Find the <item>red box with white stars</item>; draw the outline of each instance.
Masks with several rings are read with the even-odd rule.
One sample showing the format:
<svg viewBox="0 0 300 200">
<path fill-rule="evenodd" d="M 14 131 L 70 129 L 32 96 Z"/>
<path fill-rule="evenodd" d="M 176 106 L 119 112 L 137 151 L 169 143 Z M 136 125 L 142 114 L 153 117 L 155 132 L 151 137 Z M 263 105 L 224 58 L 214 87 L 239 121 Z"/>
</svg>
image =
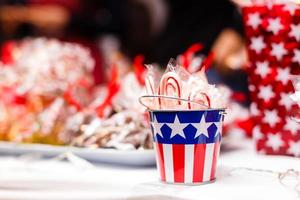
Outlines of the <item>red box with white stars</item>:
<svg viewBox="0 0 300 200">
<path fill-rule="evenodd" d="M 284 5 L 261 6 L 243 7 L 243 16 L 250 65 L 248 69 L 249 77 L 249 88 L 251 95 L 252 102 L 250 107 L 255 126 L 253 130 L 253 137 L 256 142 L 258 152 L 266 154 L 274 154 L 300 156 L 300 124 L 293 120 L 292 118 L 299 110 L 298 106 L 289 97 L 294 91 L 289 75 L 294 74 L 300 74 L 300 7 L 295 4 L 286 4 Z"/>
</svg>

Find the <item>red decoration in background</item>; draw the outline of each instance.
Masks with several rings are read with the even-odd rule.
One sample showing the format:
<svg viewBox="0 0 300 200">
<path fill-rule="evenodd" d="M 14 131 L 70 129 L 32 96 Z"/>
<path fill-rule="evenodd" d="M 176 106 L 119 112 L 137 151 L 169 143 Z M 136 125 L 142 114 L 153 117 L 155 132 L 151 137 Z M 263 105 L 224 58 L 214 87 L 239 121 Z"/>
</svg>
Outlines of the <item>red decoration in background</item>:
<svg viewBox="0 0 300 200">
<path fill-rule="evenodd" d="M 145 76 L 145 70 L 144 63 L 145 57 L 142 55 L 137 55 L 134 59 L 133 64 L 135 72 L 136 77 L 137 79 L 140 84 L 141 85 L 145 85 L 145 79 L 144 74 Z"/>
<path fill-rule="evenodd" d="M 87 90 L 89 90 L 91 87 L 91 83 L 83 78 L 81 79 L 80 79 L 73 85 L 69 85 L 68 89 L 66 90 L 64 94 L 64 98 L 69 104 L 74 106 L 78 111 L 82 109 L 84 105 L 81 105 L 80 100 L 79 101 L 76 97 L 76 92 L 75 90 L 81 87 Z"/>
<path fill-rule="evenodd" d="M 203 49 L 203 45 L 200 43 L 196 43 L 192 45 L 182 54 L 183 56 L 183 67 L 187 69 L 190 65 L 193 57 L 197 52 Z"/>
<path fill-rule="evenodd" d="M 295 5 L 295 9 L 290 9 L 290 5 L 274 5 L 271 7 L 263 6 L 243 7 L 243 15 L 245 26 L 245 31 L 247 38 L 248 53 L 250 60 L 250 67 L 247 69 L 249 74 L 249 89 L 251 93 L 251 112 L 254 125 L 253 132 L 253 136 L 256 142 L 257 150 L 262 153 L 271 154 L 282 154 L 287 155 L 300 156 L 300 124 L 290 119 L 298 109 L 297 105 L 292 102 L 289 96 L 293 91 L 292 84 L 289 77 L 290 74 L 300 74 L 300 12 L 300 7 Z"/>
<path fill-rule="evenodd" d="M 200 69 L 202 69 L 203 67 L 204 71 L 207 71 L 212 65 L 214 59 L 214 55 L 215 56 L 213 52 L 210 52 L 208 55 L 203 61 L 201 65 L 201 67 Z"/>
<path fill-rule="evenodd" d="M 2 46 L 1 51 L 1 61 L 5 64 L 12 64 L 14 62 L 13 51 L 15 49 L 16 43 L 13 41 L 9 41 L 5 42 Z"/>
<path fill-rule="evenodd" d="M 107 107 L 107 106 L 111 106 L 111 103 L 112 99 L 117 93 L 119 91 L 120 85 L 118 81 L 119 79 L 119 75 L 118 68 L 115 64 L 112 68 L 110 82 L 109 80 L 108 87 L 108 91 L 106 96 L 103 101 L 96 109 L 96 111 L 99 117 L 101 118 L 105 116 L 105 111 Z"/>
<path fill-rule="evenodd" d="M 233 94 L 231 96 L 232 99 L 238 102 L 243 103 L 247 100 L 247 97 L 245 93 L 241 92 L 233 92 Z"/>
</svg>

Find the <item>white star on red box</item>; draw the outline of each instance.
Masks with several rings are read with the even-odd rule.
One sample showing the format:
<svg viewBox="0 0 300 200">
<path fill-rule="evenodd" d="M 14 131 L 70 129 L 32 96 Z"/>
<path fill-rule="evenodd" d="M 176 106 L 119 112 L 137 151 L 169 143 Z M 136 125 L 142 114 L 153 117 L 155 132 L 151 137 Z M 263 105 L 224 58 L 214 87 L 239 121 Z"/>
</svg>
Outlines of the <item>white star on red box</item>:
<svg viewBox="0 0 300 200">
<path fill-rule="evenodd" d="M 263 40 L 263 37 L 261 36 L 257 37 L 255 37 L 251 38 L 251 41 L 250 48 L 256 52 L 257 54 L 261 52 L 266 46 L 266 45 Z"/>
<path fill-rule="evenodd" d="M 300 24 L 297 25 L 291 24 L 290 28 L 291 26 L 291 31 L 289 32 L 289 36 L 292 37 L 294 37 L 299 43 L 300 39 Z"/>
<path fill-rule="evenodd" d="M 261 78 L 266 78 L 266 77 L 270 72 L 271 71 L 269 67 L 269 63 L 266 61 L 262 62 L 257 62 L 256 65 L 255 73 L 261 76 Z"/>
<path fill-rule="evenodd" d="M 259 89 L 258 97 L 261 99 L 262 99 L 267 102 L 268 101 L 273 98 L 275 97 L 275 93 L 274 93 L 271 85 L 266 85 L 268 86 L 260 86 Z"/>
<path fill-rule="evenodd" d="M 284 130 L 290 131 L 292 134 L 293 135 L 295 136 L 300 128 L 300 126 L 298 122 L 294 120 L 289 117 L 287 117 L 286 120 L 286 124 L 284 126 Z"/>
<path fill-rule="evenodd" d="M 300 141 L 297 142 L 291 141 L 289 143 L 290 148 L 289 146 L 288 150 L 288 154 L 289 153 L 295 156 L 299 157 L 300 155 Z"/>
<path fill-rule="evenodd" d="M 267 140 L 266 145 L 272 148 L 274 152 L 275 151 L 278 151 L 280 147 L 281 147 L 285 144 L 284 143 L 280 135 L 278 134 L 268 134 L 267 136 Z"/>
<path fill-rule="evenodd" d="M 292 2 L 288 3 L 287 2 L 283 8 L 283 10 L 289 11 L 288 12 L 292 15 L 294 15 L 296 10 L 300 8 L 299 7 L 296 3 Z"/>
<path fill-rule="evenodd" d="M 248 18 L 247 24 L 253 28 L 254 29 L 256 29 L 261 23 L 261 19 L 259 13 L 252 13 L 254 14 L 250 14 L 249 13 Z"/>
<path fill-rule="evenodd" d="M 284 43 L 282 42 L 278 44 L 274 43 L 271 44 L 272 48 L 271 53 L 271 55 L 275 56 L 278 61 L 282 60 L 283 56 L 287 54 L 288 53 L 284 46 Z"/>
<path fill-rule="evenodd" d="M 293 102 L 291 98 L 290 99 L 290 95 L 293 93 L 286 93 L 282 92 L 280 95 L 281 98 L 280 99 L 278 103 L 286 108 L 286 110 L 290 110 L 292 107 L 294 103 Z"/>
<path fill-rule="evenodd" d="M 267 30 L 272 32 L 275 35 L 277 35 L 279 32 L 283 27 L 283 26 L 280 21 L 280 18 L 278 17 L 274 19 L 269 19 L 269 24 L 267 28 Z"/>
<path fill-rule="evenodd" d="M 264 115 L 265 114 L 262 120 L 264 123 L 269 124 L 270 127 L 275 127 L 276 124 L 280 122 L 280 117 L 278 115 L 278 111 L 274 109 L 275 110 L 265 110 L 265 111 Z"/>
<path fill-rule="evenodd" d="M 300 64 L 300 50 L 294 49 L 294 55 L 292 59 L 292 61 L 297 63 Z"/>
<path fill-rule="evenodd" d="M 290 68 L 286 68 L 282 69 L 283 68 L 278 68 L 277 73 L 277 75 L 275 79 L 278 81 L 282 82 L 285 86 L 290 80 Z"/>
</svg>

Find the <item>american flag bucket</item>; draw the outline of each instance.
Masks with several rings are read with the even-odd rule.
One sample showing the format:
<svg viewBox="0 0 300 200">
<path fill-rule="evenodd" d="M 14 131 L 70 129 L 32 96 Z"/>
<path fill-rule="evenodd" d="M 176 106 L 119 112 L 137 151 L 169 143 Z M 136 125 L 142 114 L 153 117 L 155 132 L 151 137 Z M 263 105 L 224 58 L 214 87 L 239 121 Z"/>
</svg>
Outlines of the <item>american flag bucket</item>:
<svg viewBox="0 0 300 200">
<path fill-rule="evenodd" d="M 156 161 L 161 181 L 167 183 L 186 184 L 190 185 L 207 183 L 215 181 L 217 160 L 219 155 L 222 133 L 222 125 L 225 113 L 225 109 L 206 109 L 204 110 L 149 110 L 150 116 L 151 127 L 153 135 L 154 146 L 156 154 Z"/>
</svg>

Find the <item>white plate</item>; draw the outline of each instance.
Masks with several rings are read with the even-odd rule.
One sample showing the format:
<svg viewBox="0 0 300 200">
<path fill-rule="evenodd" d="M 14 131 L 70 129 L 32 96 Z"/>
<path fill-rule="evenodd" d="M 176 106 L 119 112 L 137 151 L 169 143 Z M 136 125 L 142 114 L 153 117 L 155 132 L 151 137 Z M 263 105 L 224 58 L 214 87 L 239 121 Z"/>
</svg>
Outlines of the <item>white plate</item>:
<svg viewBox="0 0 300 200">
<path fill-rule="evenodd" d="M 65 146 L 59 146 L 40 144 L 28 144 L 8 142 L 3 142 L 3 140 L 0 144 L 0 154 L 12 155 L 33 154 L 40 154 L 47 157 L 54 157 L 67 152 L 71 152 L 76 155 L 82 158 L 92 162 L 103 162 L 107 163 L 128 165 L 141 166 L 147 166 L 155 164 L 155 156 L 153 150 L 127 150 L 105 149 L 101 148 L 95 149 L 84 148 Z"/>
</svg>

